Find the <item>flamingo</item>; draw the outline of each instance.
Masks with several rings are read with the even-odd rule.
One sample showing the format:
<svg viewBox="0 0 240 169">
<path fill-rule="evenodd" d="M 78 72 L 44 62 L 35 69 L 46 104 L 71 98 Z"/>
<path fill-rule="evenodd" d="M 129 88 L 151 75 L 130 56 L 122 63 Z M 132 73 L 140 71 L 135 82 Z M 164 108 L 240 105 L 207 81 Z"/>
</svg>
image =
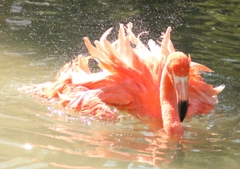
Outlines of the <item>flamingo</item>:
<svg viewBox="0 0 240 169">
<path fill-rule="evenodd" d="M 111 43 L 106 39 L 113 28 L 108 29 L 101 37 L 99 41 L 95 40 L 95 46 L 91 44 L 90 40 L 86 37 L 83 38 L 90 55 L 88 57 L 78 56 L 71 62 L 64 65 L 57 75 L 55 82 L 50 82 L 34 85 L 24 89 L 27 91 L 38 95 L 48 100 L 55 99 L 60 104 L 69 109 L 94 116 L 100 119 L 113 120 L 117 118 L 116 111 L 126 111 L 144 121 L 157 121 L 164 129 L 167 134 L 172 135 L 182 135 L 183 131 L 183 127 L 182 122 L 186 116 L 189 117 L 199 114 L 206 114 L 210 112 L 218 102 L 217 95 L 223 90 L 225 86 L 221 85 L 215 88 L 211 85 L 206 83 L 201 76 L 200 72 L 212 72 L 212 70 L 201 64 L 191 61 L 191 57 L 181 52 L 175 50 L 170 38 L 171 27 L 168 27 L 165 33 L 162 33 L 162 41 L 157 43 L 150 39 L 148 45 L 144 45 L 140 39 L 141 34 L 136 37 L 132 31 L 133 24 L 129 22 L 125 28 L 123 24 L 120 24 L 118 39 Z M 97 61 L 101 71 L 96 73 L 92 73 L 88 65 L 88 59 L 93 58 Z"/>
</svg>

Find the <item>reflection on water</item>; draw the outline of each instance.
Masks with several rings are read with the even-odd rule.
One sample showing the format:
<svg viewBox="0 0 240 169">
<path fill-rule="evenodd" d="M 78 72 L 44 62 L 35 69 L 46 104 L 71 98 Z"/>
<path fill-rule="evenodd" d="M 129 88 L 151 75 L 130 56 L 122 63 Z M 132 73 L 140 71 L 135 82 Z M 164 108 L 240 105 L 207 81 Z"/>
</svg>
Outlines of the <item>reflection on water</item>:
<svg viewBox="0 0 240 169">
<path fill-rule="evenodd" d="M 0 1 L 0 80 L 0 122 L 0 168 L 120 168 L 229 168 L 240 168 L 240 139 L 239 90 L 239 31 L 239 2 L 234 0 L 228 1 L 197 2 L 173 1 L 163 1 L 159 3 L 152 1 L 142 1 L 134 2 L 126 0 L 122 3 L 108 0 L 102 1 L 66 1 L 62 0 L 48 1 L 33 0 L 24 1 L 22 0 Z M 32 83 L 39 83 L 52 80 L 62 65 L 73 58 L 77 54 L 86 52 L 82 39 L 83 36 L 89 36 L 91 40 L 97 39 L 103 31 L 112 26 L 118 26 L 119 22 L 125 23 L 131 21 L 137 27 L 133 32 L 149 31 L 149 35 L 144 36 L 143 40 L 150 37 L 156 40 L 161 32 L 169 25 L 173 27 L 173 39 L 179 50 L 190 53 L 193 59 L 208 66 L 214 70 L 215 74 L 205 74 L 204 78 L 213 85 L 226 84 L 226 89 L 219 96 L 220 104 L 216 107 L 216 111 L 206 116 L 198 116 L 184 122 L 185 132 L 182 140 L 170 140 L 160 131 L 153 131 L 136 119 L 126 114 L 122 115 L 117 123 L 97 121 L 88 117 L 81 116 L 76 113 L 68 112 L 61 107 L 34 97 L 20 93 L 16 90 L 20 87 Z"/>
</svg>

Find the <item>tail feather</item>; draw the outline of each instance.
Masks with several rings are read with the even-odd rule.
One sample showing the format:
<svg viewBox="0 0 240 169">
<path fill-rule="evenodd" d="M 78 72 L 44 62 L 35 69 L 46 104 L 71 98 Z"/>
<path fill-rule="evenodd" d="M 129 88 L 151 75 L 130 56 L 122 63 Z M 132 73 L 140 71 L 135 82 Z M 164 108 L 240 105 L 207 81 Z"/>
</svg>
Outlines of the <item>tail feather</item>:
<svg viewBox="0 0 240 169">
<path fill-rule="evenodd" d="M 190 64 L 191 68 L 191 72 L 189 73 L 193 72 L 194 73 L 200 74 L 198 73 L 205 72 L 212 72 L 214 71 L 205 66 L 201 64 L 195 62 L 191 62 Z"/>
<path fill-rule="evenodd" d="M 171 27 L 168 27 L 166 32 L 162 36 L 163 39 L 161 43 L 162 48 L 161 49 L 161 54 L 166 57 L 170 54 L 171 50 L 174 50 L 170 48 L 170 49 L 167 47 L 173 47 L 169 44 L 171 44 L 171 42 L 169 42 L 170 38 Z"/>
<path fill-rule="evenodd" d="M 108 58 L 107 54 L 104 54 L 106 53 L 100 51 L 93 46 L 87 37 L 85 37 L 84 39 L 83 37 L 86 46 L 87 48 L 91 54 L 91 56 L 104 60 L 106 62 L 110 62 L 109 58 Z"/>
<path fill-rule="evenodd" d="M 214 107 L 218 102 L 217 94 L 223 90 L 225 86 L 223 85 L 214 88 L 212 85 L 206 83 L 199 73 L 204 72 L 212 72 L 212 70 L 203 65 L 199 64 L 200 63 L 191 62 L 190 66 L 189 83 L 188 81 L 189 91 L 189 107 L 188 116 L 192 116 L 199 113 L 201 114 L 205 114 L 214 109 Z"/>
<path fill-rule="evenodd" d="M 103 41 L 103 39 L 104 41 L 111 32 L 113 28 L 112 27 L 110 28 L 101 36 L 100 40 L 101 44 Z"/>
<path fill-rule="evenodd" d="M 99 89 L 93 89 L 91 90 L 84 87 L 80 88 L 78 88 L 78 91 L 72 91 L 72 89 L 69 89 L 70 86 L 67 86 L 63 95 L 62 93 L 58 93 L 60 102 L 63 106 L 76 111 L 79 111 L 84 114 L 89 114 L 101 119 L 115 120 L 116 119 L 116 115 L 114 111 L 102 100 L 98 97 L 99 93 L 103 92 Z"/>
</svg>

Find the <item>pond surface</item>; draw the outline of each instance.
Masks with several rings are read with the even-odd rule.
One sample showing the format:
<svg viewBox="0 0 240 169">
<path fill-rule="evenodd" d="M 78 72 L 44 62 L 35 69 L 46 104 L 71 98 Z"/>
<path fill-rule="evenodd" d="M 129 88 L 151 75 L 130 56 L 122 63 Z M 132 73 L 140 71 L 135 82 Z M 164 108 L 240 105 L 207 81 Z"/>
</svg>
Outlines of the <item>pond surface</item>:
<svg viewBox="0 0 240 169">
<path fill-rule="evenodd" d="M 142 0 L 134 2 L 130 0 L 119 1 L 113 0 L 74 0 L 70 1 L 62 0 L 0 0 L 0 137 L 0 168 L 36 169 L 49 168 L 67 168 L 71 169 L 82 168 L 164 168 L 168 169 L 183 168 L 190 169 L 199 168 L 238 169 L 240 165 L 240 74 L 240 50 L 239 46 L 240 38 L 240 0 L 191 1 L 165 1 L 157 2 L 152 0 L 146 1 Z M 120 23 L 132 22 L 134 26 L 134 32 L 137 34 L 143 31 L 149 31 L 149 35 L 144 35 L 143 40 L 151 38 L 157 40 L 162 32 L 169 26 L 173 28 L 172 39 L 177 49 L 186 53 L 190 53 L 194 61 L 201 63 L 213 69 L 214 73 L 203 75 L 206 81 L 216 86 L 224 83 L 227 87 L 219 96 L 219 103 L 214 111 L 208 115 L 195 117 L 184 122 L 185 132 L 182 141 L 169 140 L 161 136 L 161 131 L 153 131 L 133 117 L 126 115 L 116 123 L 97 121 L 78 115 L 72 116 L 61 107 L 32 96 L 19 92 L 17 88 L 34 83 L 40 83 L 54 80 L 55 75 L 62 66 L 79 54 L 87 53 L 82 38 L 87 35 L 92 41 L 99 38 L 104 31 L 113 26 L 116 28 L 113 36 L 108 37 L 113 38 Z"/>
</svg>

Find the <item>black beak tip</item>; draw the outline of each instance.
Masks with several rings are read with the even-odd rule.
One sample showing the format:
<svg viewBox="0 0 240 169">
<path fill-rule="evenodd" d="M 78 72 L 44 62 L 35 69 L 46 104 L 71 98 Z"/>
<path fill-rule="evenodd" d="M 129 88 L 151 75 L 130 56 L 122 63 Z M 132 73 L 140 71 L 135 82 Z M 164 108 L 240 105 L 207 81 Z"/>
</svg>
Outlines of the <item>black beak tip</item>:
<svg viewBox="0 0 240 169">
<path fill-rule="evenodd" d="M 180 101 L 178 104 L 178 108 L 180 110 L 178 110 L 181 123 L 183 121 L 187 113 L 188 107 L 188 101 Z"/>
</svg>

